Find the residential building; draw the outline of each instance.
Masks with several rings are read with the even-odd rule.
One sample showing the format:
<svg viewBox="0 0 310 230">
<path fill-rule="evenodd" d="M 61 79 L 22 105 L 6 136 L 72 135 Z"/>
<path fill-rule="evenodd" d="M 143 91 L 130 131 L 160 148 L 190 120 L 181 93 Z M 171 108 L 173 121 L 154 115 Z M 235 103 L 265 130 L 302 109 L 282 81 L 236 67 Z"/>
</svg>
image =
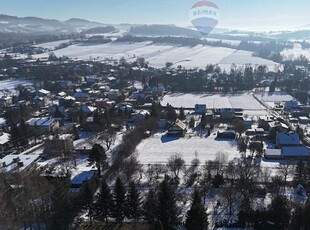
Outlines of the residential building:
<svg viewBox="0 0 310 230">
<path fill-rule="evenodd" d="M 195 113 L 198 114 L 204 114 L 208 111 L 207 110 L 206 104 L 196 104 L 195 107 Z"/>
<path fill-rule="evenodd" d="M 277 132 L 276 143 L 276 148 L 281 149 L 279 148 L 288 147 L 299 147 L 301 145 L 300 140 L 300 138 L 298 134 L 296 133 L 291 133 L 279 132 L 278 134 Z"/>
<path fill-rule="evenodd" d="M 45 140 L 44 150 L 44 154 L 51 156 L 71 156 L 69 155 L 73 154 L 74 150 L 73 140 L 70 135 L 60 135 L 62 136 L 51 137 Z"/>
<path fill-rule="evenodd" d="M 184 136 L 187 131 L 186 126 L 181 120 L 177 119 L 168 129 L 168 133 L 166 133 L 170 136 Z"/>
</svg>

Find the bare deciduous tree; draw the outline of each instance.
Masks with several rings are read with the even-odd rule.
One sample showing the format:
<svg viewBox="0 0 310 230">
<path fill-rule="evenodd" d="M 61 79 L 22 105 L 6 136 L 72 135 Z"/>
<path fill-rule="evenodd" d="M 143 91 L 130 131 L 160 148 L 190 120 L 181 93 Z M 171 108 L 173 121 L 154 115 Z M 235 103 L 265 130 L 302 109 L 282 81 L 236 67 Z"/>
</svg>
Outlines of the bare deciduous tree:
<svg viewBox="0 0 310 230">
<path fill-rule="evenodd" d="M 105 132 L 102 136 L 103 141 L 104 139 L 105 145 L 107 150 L 110 150 L 111 146 L 115 143 L 116 137 L 116 136 L 115 132 L 111 132 L 113 131 L 109 132 Z"/>
<path fill-rule="evenodd" d="M 153 165 L 154 171 L 155 171 L 156 179 L 157 180 L 159 179 L 161 174 L 166 174 L 168 169 L 167 170 L 167 166 L 166 165 L 156 164 L 157 165 Z"/>
<path fill-rule="evenodd" d="M 221 194 L 227 206 L 228 210 L 228 214 L 231 216 L 233 213 L 233 205 L 239 201 L 238 196 L 238 192 L 233 188 L 235 187 L 230 186 L 226 186 L 224 187 L 223 187 L 221 191 L 222 191 Z"/>
<path fill-rule="evenodd" d="M 129 182 L 133 176 L 138 172 L 139 172 L 140 166 L 138 161 L 135 156 L 134 158 L 133 156 L 123 161 L 122 166 L 123 172 L 126 177 L 126 178 Z"/>
<path fill-rule="evenodd" d="M 287 180 L 288 176 L 289 176 L 294 173 L 294 169 L 293 165 L 288 162 L 285 164 L 280 164 L 277 168 L 277 169 L 279 173 L 282 178 L 284 185 L 284 189 L 285 189 L 287 184 Z"/>
<path fill-rule="evenodd" d="M 179 175 L 180 171 L 185 169 L 185 162 L 183 158 L 180 155 L 176 154 L 172 156 L 171 156 L 168 162 L 167 166 L 173 174 L 174 174 L 175 178 L 179 178 Z"/>
<path fill-rule="evenodd" d="M 261 179 L 262 182 L 265 183 L 269 183 L 271 180 L 271 170 L 268 168 L 263 168 L 261 171 L 260 175 Z"/>
</svg>

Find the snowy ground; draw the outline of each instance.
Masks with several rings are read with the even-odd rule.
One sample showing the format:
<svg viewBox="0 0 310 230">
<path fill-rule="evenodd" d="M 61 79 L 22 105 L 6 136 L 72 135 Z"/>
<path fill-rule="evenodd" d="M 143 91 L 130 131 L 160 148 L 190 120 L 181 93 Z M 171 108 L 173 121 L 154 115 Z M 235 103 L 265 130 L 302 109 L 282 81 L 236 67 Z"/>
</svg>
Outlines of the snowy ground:
<svg viewBox="0 0 310 230">
<path fill-rule="evenodd" d="M 172 93 L 166 95 L 161 102 L 163 106 L 168 103 L 174 107 L 194 108 L 196 104 L 206 104 L 208 109 L 231 108 L 236 108 L 243 109 L 245 114 L 252 116 L 257 116 L 269 114 L 266 110 L 261 104 L 256 101 L 251 93 L 231 94 L 190 94 Z"/>
<path fill-rule="evenodd" d="M 194 108 L 196 104 L 206 104 L 208 108 L 212 109 L 223 108 L 240 108 L 246 110 L 262 110 L 265 108 L 255 100 L 251 93 L 231 94 L 188 94 L 176 93 L 166 94 L 161 103 L 162 105 L 166 105 L 168 103 L 175 107 Z"/>
<path fill-rule="evenodd" d="M 282 54 L 286 59 L 291 60 L 295 59 L 301 56 L 302 55 L 309 59 L 310 59 L 310 49 L 303 49 L 301 45 L 299 44 L 294 44 L 294 47 L 291 49 L 286 49 L 281 52 L 281 56 Z"/>
<path fill-rule="evenodd" d="M 296 100 L 295 98 L 288 94 L 284 92 L 279 92 L 271 93 L 267 92 L 263 92 L 261 93 L 257 93 L 255 94 L 259 100 L 263 101 L 264 102 L 283 102 L 289 101 Z"/>
<path fill-rule="evenodd" d="M 222 68 L 228 71 L 230 70 L 231 64 L 235 63 L 238 66 L 249 64 L 256 65 L 267 65 L 270 71 L 274 70 L 277 63 L 262 58 L 254 57 L 251 52 L 243 51 L 239 51 L 235 49 L 220 47 L 213 47 L 200 45 L 193 47 L 180 46 L 167 44 L 154 44 L 150 42 L 130 43 L 112 42 L 105 44 L 84 44 L 82 43 L 73 45 L 66 48 L 54 51 L 55 55 L 60 57 L 64 55 L 70 58 L 80 60 L 90 60 L 103 61 L 106 59 L 114 59 L 118 60 L 122 57 L 126 58 L 129 61 L 133 61 L 138 57 L 144 57 L 149 62 L 150 66 L 161 68 L 165 66 L 166 62 L 172 62 L 176 68 L 179 64 L 187 68 L 205 68 L 207 64 L 217 64 Z M 48 53 L 37 55 L 33 58 L 48 57 Z"/>
<path fill-rule="evenodd" d="M 32 81 L 24 80 L 14 80 L 8 79 L 10 80 L 4 80 L 0 81 L 0 96 L 6 95 L 10 95 L 14 94 L 15 89 L 17 85 L 30 86 L 32 86 Z"/>
<path fill-rule="evenodd" d="M 176 139 L 167 137 L 162 134 L 158 134 L 150 138 L 143 140 L 138 146 L 136 150 L 137 159 L 143 164 L 166 164 L 171 156 L 177 154 L 181 155 L 187 164 L 191 164 L 191 161 L 197 156 L 201 164 L 204 164 L 206 160 L 215 160 L 218 154 L 219 153 L 223 153 L 227 158 L 229 160 L 240 157 L 240 155 L 237 149 L 237 144 L 236 140 L 220 139 L 216 139 L 216 133 L 212 133 L 212 134 L 209 138 L 201 137 L 188 137 Z"/>
<path fill-rule="evenodd" d="M 37 47 L 41 47 L 45 49 L 53 50 L 61 44 L 70 42 L 72 40 L 66 39 L 68 40 L 61 40 L 53 42 L 43 43 L 35 45 L 33 46 Z"/>
<path fill-rule="evenodd" d="M 105 141 L 99 136 L 94 134 L 90 132 L 81 132 L 80 135 L 80 139 L 74 141 L 74 145 L 75 149 L 90 149 L 92 148 L 94 144 L 99 144 L 105 147 Z M 121 131 L 116 133 L 115 140 L 111 147 L 110 151 L 107 151 L 107 156 L 110 160 L 112 156 L 112 152 L 113 148 L 121 144 L 122 140 L 125 130 L 123 130 Z"/>
</svg>

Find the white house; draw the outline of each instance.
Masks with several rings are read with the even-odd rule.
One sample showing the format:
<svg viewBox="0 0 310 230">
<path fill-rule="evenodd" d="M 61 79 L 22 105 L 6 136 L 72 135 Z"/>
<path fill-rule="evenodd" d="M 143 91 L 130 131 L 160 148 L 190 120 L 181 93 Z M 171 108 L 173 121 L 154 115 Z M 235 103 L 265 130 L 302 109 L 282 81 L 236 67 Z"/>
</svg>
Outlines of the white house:
<svg viewBox="0 0 310 230">
<path fill-rule="evenodd" d="M 37 96 L 42 97 L 48 97 L 52 94 L 51 93 L 50 91 L 43 89 L 41 89 L 37 92 Z"/>
</svg>

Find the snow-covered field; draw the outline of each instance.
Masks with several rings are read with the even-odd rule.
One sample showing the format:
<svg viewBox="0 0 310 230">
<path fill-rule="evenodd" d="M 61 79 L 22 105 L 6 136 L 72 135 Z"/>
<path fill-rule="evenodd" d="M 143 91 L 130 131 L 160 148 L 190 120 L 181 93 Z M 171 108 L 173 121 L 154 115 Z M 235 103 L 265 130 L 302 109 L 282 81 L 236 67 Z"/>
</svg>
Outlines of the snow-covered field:
<svg viewBox="0 0 310 230">
<path fill-rule="evenodd" d="M 32 81 L 26 80 L 3 80 L 1 81 L 0 82 L 0 96 L 7 95 L 12 95 L 12 93 L 14 93 L 16 86 L 20 85 L 27 86 L 32 86 Z"/>
<path fill-rule="evenodd" d="M 301 56 L 302 55 L 309 59 L 310 59 L 310 49 L 303 49 L 301 45 L 299 44 L 294 44 L 294 47 L 291 49 L 286 49 L 281 52 L 281 53 L 286 59 L 291 60 L 295 59 Z"/>
<path fill-rule="evenodd" d="M 45 49 L 53 50 L 61 44 L 70 42 L 70 40 L 68 39 L 66 40 L 61 40 L 53 42 L 44 43 L 33 45 L 36 47 L 41 47 Z"/>
<path fill-rule="evenodd" d="M 236 158 L 241 157 L 237 149 L 237 144 L 236 140 L 216 139 L 216 133 L 212 133 L 208 138 L 202 137 L 203 138 L 197 137 L 188 137 L 177 139 L 167 137 L 162 134 L 158 134 L 150 138 L 143 140 L 138 146 L 136 150 L 137 159 L 143 164 L 166 164 L 171 156 L 177 154 L 181 155 L 187 164 L 191 164 L 191 161 L 197 156 L 201 164 L 204 164 L 206 160 L 215 160 L 218 154 L 218 153 L 222 153 L 226 156 L 228 161 Z"/>
<path fill-rule="evenodd" d="M 210 109 L 228 108 L 243 109 L 245 114 L 252 116 L 256 116 L 268 114 L 265 108 L 259 103 L 258 103 L 250 93 L 232 94 L 188 94 L 172 93 L 166 95 L 161 102 L 163 106 L 168 103 L 174 107 L 194 108 L 196 104 L 206 104 L 207 108 Z"/>
<path fill-rule="evenodd" d="M 257 93 L 255 94 L 259 100 L 263 101 L 264 102 L 283 102 L 289 101 L 296 100 L 295 98 L 288 94 L 284 92 L 276 92 L 274 93 L 265 92 L 261 93 Z"/>
<path fill-rule="evenodd" d="M 235 63 L 237 66 L 241 66 L 250 64 L 255 65 L 264 65 L 268 66 L 269 70 L 273 71 L 278 64 L 272 61 L 256 57 L 253 57 L 252 52 L 243 51 L 239 51 L 235 49 L 220 47 L 213 47 L 200 45 L 193 47 L 180 46 L 168 44 L 155 44 L 151 42 L 130 43 L 114 42 L 104 44 L 76 44 L 54 52 L 56 56 L 67 56 L 70 58 L 80 60 L 91 60 L 102 61 L 109 59 L 118 60 L 123 57 L 129 61 L 133 61 L 138 57 L 144 57 L 149 62 L 150 66 L 161 68 L 165 66 L 166 62 L 172 62 L 176 68 L 179 64 L 187 68 L 205 68 L 207 64 L 217 64 L 222 68 L 228 71 L 230 70 L 231 64 Z M 34 55 L 35 58 L 48 57 L 48 53 L 38 55 Z"/>
</svg>

